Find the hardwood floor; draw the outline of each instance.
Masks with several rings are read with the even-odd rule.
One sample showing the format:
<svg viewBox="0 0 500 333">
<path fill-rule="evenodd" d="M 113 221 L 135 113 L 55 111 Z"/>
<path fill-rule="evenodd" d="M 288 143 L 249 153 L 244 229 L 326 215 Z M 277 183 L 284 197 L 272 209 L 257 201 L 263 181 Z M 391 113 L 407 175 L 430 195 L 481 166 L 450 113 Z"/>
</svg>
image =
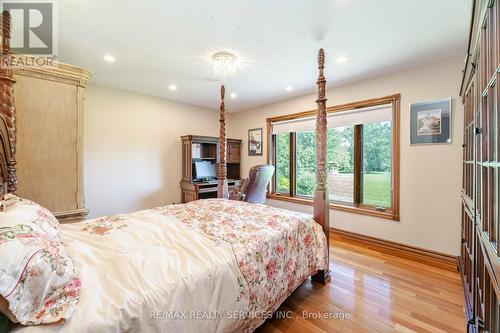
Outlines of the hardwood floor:
<svg viewBox="0 0 500 333">
<path fill-rule="evenodd" d="M 287 318 L 282 319 L 274 317 L 266 322 L 257 332 L 346 332 L 423 332 L 438 333 L 465 332 L 464 302 L 460 278 L 458 273 L 366 248 L 364 244 L 335 237 L 332 233 L 330 247 L 332 281 L 325 286 L 307 281 L 288 298 L 280 308 L 278 313 Z M 334 316 L 340 314 L 350 314 L 350 319 L 331 318 L 302 318 L 303 310 L 315 316 L 323 312 L 328 316 Z"/>
</svg>

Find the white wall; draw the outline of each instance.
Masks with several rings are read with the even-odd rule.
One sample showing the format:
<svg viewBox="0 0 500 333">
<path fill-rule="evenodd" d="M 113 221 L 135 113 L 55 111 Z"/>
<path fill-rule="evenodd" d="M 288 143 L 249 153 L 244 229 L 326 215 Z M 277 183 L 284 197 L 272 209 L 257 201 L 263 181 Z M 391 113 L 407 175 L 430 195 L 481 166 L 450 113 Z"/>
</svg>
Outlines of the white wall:
<svg viewBox="0 0 500 333">
<path fill-rule="evenodd" d="M 87 90 L 84 111 L 85 116 L 84 133 L 84 161 L 86 206 L 90 211 L 89 217 L 134 211 L 180 201 L 181 157 L 181 135 L 192 134 L 218 136 L 219 123 L 217 111 L 164 100 L 97 85 L 90 85 Z"/>
<path fill-rule="evenodd" d="M 455 255 L 459 254 L 460 234 L 461 145 L 462 141 L 463 109 L 458 95 L 461 76 L 462 56 L 420 67 L 333 88 L 327 91 L 328 105 L 335 105 L 393 94 L 401 92 L 401 117 L 400 132 L 401 152 L 400 222 L 365 216 L 348 212 L 331 211 L 331 226 L 344 230 L 398 242 Z M 410 128 L 409 103 L 452 96 L 452 145 L 410 146 Z M 274 116 L 314 109 L 316 105 L 312 85 L 310 95 L 301 97 L 230 115 L 228 122 L 228 137 L 243 138 L 243 153 L 246 151 L 248 129 L 262 127 L 265 134 L 266 118 Z M 242 153 L 242 175 L 246 175 L 250 166 L 266 163 L 266 157 L 249 156 Z M 312 212 L 312 207 L 273 200 L 268 200 L 271 205 L 308 212 Z M 264 142 L 264 152 L 267 148 L 267 142 Z M 315 78 L 311 78 L 311 82 L 315 82 Z"/>
</svg>

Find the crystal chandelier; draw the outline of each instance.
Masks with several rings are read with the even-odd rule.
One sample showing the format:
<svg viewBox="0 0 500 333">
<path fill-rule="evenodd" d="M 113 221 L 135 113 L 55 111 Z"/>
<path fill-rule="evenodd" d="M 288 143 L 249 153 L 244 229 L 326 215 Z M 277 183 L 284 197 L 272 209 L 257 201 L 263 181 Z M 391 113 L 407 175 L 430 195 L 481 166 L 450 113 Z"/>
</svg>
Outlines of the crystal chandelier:
<svg viewBox="0 0 500 333">
<path fill-rule="evenodd" d="M 236 71 L 237 57 L 229 52 L 221 51 L 213 54 L 212 59 L 213 64 L 215 73 L 218 75 L 220 80 L 223 81 L 229 78 L 234 75 Z"/>
</svg>

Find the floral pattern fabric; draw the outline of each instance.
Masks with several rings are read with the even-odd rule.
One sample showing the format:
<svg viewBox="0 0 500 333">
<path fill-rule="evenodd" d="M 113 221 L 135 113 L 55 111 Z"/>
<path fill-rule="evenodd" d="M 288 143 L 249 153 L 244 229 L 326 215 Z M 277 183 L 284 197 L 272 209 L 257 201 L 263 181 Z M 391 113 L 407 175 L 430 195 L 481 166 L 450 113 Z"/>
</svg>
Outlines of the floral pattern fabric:
<svg viewBox="0 0 500 333">
<path fill-rule="evenodd" d="M 72 332 L 85 333 L 120 332 L 159 332 L 208 333 L 241 331 L 245 316 L 211 315 L 215 314 L 244 313 L 248 310 L 249 298 L 245 279 L 240 271 L 230 244 L 189 228 L 174 217 L 164 215 L 155 210 L 144 210 L 123 215 L 106 217 L 74 223 L 62 224 L 61 229 L 67 249 L 77 266 L 82 287 L 77 310 L 65 325 L 37 326 L 23 327 L 15 332 L 22 333 Z M 126 227 L 108 229 L 113 226 L 126 224 Z M 203 314 L 208 310 L 213 311 L 208 318 Z"/>
<path fill-rule="evenodd" d="M 118 215 L 112 215 L 94 219 L 95 220 L 84 221 L 85 225 L 80 230 L 86 232 L 93 234 L 100 235 L 104 235 L 109 233 L 113 230 L 121 229 L 128 226 L 128 223 L 126 222 L 127 218 L 125 215 L 120 214 Z"/>
<path fill-rule="evenodd" d="M 258 314 L 274 312 L 285 299 L 309 276 L 327 267 L 327 248 L 326 237 L 321 227 L 308 215 L 263 205 L 220 199 L 206 199 L 185 204 L 165 206 L 155 209 L 165 215 L 173 216 L 190 228 L 220 239 L 231 244 L 239 267 L 247 283 L 249 290 L 249 313 L 244 327 L 244 331 L 252 331 L 264 322 L 266 318 Z"/>
<path fill-rule="evenodd" d="M 326 267 L 326 238 L 321 227 L 308 215 L 262 205 L 218 199 L 209 199 L 178 205 L 174 205 L 123 215 L 115 215 L 63 226 L 65 240 L 81 271 L 84 289 L 79 310 L 62 329 L 71 331 L 86 327 L 88 331 L 128 327 L 140 332 L 146 328 L 158 331 L 215 332 L 217 328 L 227 331 L 253 331 L 309 276 Z M 72 260 L 57 250 L 61 241 L 48 236 L 37 224 L 19 223 L 2 224 L 2 217 L 0 212 L 0 257 L 3 250 L 16 242 L 18 247 L 29 247 L 31 251 L 21 275 L 7 297 L 14 313 L 28 324 L 48 323 L 70 318 L 80 297 L 80 280 L 76 276 Z M 192 310 L 243 311 L 246 315 L 237 320 L 222 317 L 208 320 L 140 320 L 145 306 L 143 296 L 147 298 L 148 310 Z M 49 276 L 53 285 L 45 295 L 36 295 Z M 0 267 L 0 286 L 2 282 L 2 267 Z M 101 302 L 104 296 L 110 303 Z M 18 297 L 23 302 L 15 303 Z"/>
<path fill-rule="evenodd" d="M 17 196 L 12 194 L 6 194 L 2 202 L 3 212 L 9 215 L 9 216 L 29 220 L 31 224 L 35 224 L 46 233 L 55 238 L 61 238 L 61 235 L 58 221 L 52 213 L 47 209 L 34 202 Z"/>
<path fill-rule="evenodd" d="M 9 309 L 16 320 L 25 325 L 31 325 L 57 322 L 70 317 L 79 298 L 80 286 L 72 259 L 66 253 L 60 237 L 59 224 L 53 215 L 46 209 L 30 201 L 19 198 L 9 194 L 3 202 L 4 211 L 0 213 L 0 276 L 0 294 L 9 304 Z"/>
</svg>

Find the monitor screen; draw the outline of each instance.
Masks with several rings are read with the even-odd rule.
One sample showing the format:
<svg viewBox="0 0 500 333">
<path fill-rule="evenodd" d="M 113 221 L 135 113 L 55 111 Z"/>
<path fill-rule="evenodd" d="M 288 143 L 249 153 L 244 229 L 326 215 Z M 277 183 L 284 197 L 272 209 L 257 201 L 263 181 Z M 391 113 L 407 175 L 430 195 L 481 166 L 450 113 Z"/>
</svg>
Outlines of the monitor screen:
<svg viewBox="0 0 500 333">
<path fill-rule="evenodd" d="M 198 161 L 196 162 L 195 163 L 195 179 L 215 178 L 216 176 L 215 168 L 215 164 L 212 163 L 208 161 Z"/>
</svg>

